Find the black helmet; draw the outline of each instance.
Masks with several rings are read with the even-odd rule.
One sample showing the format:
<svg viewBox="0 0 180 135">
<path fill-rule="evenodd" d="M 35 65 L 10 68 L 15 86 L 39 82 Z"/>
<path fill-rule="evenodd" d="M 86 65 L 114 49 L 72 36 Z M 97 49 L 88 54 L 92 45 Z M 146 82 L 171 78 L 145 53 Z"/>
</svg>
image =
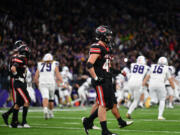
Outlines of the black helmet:
<svg viewBox="0 0 180 135">
<path fill-rule="evenodd" d="M 22 46 L 18 47 L 18 50 L 19 54 L 25 56 L 27 58 L 29 58 L 31 52 L 30 48 L 26 45 L 20 45 Z"/>
<path fill-rule="evenodd" d="M 107 43 L 107 46 L 111 41 L 112 43 L 112 36 L 113 34 L 111 28 L 107 26 L 102 25 L 96 28 L 96 40 L 100 40 L 106 43 Z"/>
<path fill-rule="evenodd" d="M 21 40 L 16 40 L 18 41 L 15 41 L 14 45 L 14 49 L 16 49 L 22 45 L 26 45 L 26 43 L 25 42 Z"/>
</svg>

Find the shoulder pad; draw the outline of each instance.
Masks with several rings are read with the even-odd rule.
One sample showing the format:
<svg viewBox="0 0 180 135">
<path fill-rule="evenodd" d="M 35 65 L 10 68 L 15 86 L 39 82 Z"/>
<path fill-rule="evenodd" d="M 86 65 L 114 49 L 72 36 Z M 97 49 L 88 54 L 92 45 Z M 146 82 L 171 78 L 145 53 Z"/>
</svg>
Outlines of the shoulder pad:
<svg viewBox="0 0 180 135">
<path fill-rule="evenodd" d="M 100 54 L 101 53 L 101 49 L 99 44 L 95 43 L 96 44 L 92 44 L 90 50 L 90 54 Z"/>
</svg>

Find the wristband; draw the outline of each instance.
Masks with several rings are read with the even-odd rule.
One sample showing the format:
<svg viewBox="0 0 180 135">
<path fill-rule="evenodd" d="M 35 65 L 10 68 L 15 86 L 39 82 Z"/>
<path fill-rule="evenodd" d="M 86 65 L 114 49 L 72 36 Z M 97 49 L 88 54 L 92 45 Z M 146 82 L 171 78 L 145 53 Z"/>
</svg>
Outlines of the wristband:
<svg viewBox="0 0 180 135">
<path fill-rule="evenodd" d="M 14 74 L 12 75 L 17 75 L 17 71 L 12 73 Z"/>
<path fill-rule="evenodd" d="M 98 79 L 97 75 L 94 79 L 95 80 L 97 81 Z"/>
</svg>

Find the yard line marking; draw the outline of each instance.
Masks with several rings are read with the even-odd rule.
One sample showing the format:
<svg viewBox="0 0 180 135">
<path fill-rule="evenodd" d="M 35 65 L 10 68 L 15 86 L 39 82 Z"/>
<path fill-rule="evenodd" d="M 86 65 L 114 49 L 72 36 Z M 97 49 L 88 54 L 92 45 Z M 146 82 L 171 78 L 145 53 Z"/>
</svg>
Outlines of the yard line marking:
<svg viewBox="0 0 180 135">
<path fill-rule="evenodd" d="M 61 117 L 55 116 L 54 120 L 55 119 L 68 119 L 81 120 L 81 117 L 67 117 L 69 116 L 65 117 Z M 149 121 L 162 122 L 162 120 L 152 119 L 134 119 L 132 120 L 136 122 L 137 121 Z M 163 120 L 163 122 L 180 122 L 180 120 L 169 120 L 165 119 L 167 120 Z M 28 118 L 43 118 L 44 120 L 44 117 L 42 116 L 28 116 Z M 106 119 L 109 120 L 116 121 L 115 117 L 114 119 Z"/>
<path fill-rule="evenodd" d="M 84 111 L 89 110 L 87 108 L 83 108 L 71 109 L 59 109 L 55 108 L 57 109 L 53 109 L 53 112 L 67 112 L 80 111 Z M 29 109 L 28 112 L 43 112 L 43 108 L 38 108 L 40 109 Z M 7 111 L 8 110 L 0 110 L 1 113 L 3 113 Z M 21 112 L 22 112 L 21 108 L 20 111 Z"/>
<path fill-rule="evenodd" d="M 68 124 L 69 125 L 70 124 L 75 125 L 79 125 L 81 123 L 73 122 L 70 122 L 66 123 L 62 123 L 64 124 Z"/>
<path fill-rule="evenodd" d="M 129 132 L 142 132 L 146 133 L 149 132 L 160 133 L 171 134 L 169 133 L 173 134 L 171 133 L 176 134 L 180 134 L 180 131 L 167 131 L 163 130 L 165 131 L 160 131 L 146 130 L 133 130 L 119 129 L 109 129 L 113 131 Z M 46 128 L 51 129 L 59 129 L 74 130 L 82 130 L 85 128 L 81 128 L 69 127 L 51 127 L 47 126 L 43 127 L 39 126 L 31 126 L 31 130 L 33 128 L 35 128 L 48 129 Z M 0 125 L 0 127 L 4 127 L 6 125 Z"/>
</svg>

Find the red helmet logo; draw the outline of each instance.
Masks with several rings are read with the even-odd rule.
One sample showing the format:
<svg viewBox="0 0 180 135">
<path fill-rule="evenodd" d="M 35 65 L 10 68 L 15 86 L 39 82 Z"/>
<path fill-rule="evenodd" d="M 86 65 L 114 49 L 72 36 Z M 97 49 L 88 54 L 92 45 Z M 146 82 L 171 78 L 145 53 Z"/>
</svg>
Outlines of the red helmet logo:
<svg viewBox="0 0 180 135">
<path fill-rule="evenodd" d="M 98 28 L 98 31 L 104 33 L 102 32 L 106 32 L 106 28 L 105 28 L 101 26 Z"/>
</svg>

